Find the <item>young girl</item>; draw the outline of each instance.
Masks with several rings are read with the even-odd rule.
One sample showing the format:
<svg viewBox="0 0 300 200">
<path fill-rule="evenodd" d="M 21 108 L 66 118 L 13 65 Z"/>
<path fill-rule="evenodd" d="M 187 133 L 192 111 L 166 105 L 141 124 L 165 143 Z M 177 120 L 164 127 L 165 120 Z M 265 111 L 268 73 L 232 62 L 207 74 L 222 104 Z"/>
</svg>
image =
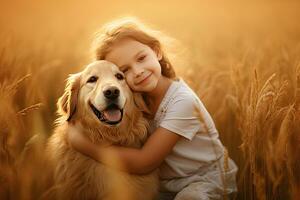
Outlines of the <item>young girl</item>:
<svg viewBox="0 0 300 200">
<path fill-rule="evenodd" d="M 95 145 L 86 138 L 79 132 L 73 132 L 68 136 L 73 147 L 80 152 L 104 164 L 111 165 L 101 156 L 107 153 L 113 153 L 122 164 L 122 170 L 136 174 L 147 174 L 158 167 L 161 181 L 161 190 L 159 199 L 186 199 L 190 200 L 197 199 L 221 199 L 226 195 L 237 191 L 235 179 L 237 168 L 233 161 L 229 157 L 224 158 L 225 149 L 219 139 L 213 120 L 198 97 L 183 80 L 177 80 L 173 67 L 162 48 L 162 44 L 156 35 L 157 31 L 150 30 L 135 19 L 114 21 L 102 29 L 95 39 L 95 53 L 98 60 L 104 59 L 116 64 L 124 74 L 129 87 L 135 92 L 142 92 L 150 111 L 149 119 L 151 125 L 150 136 L 142 148 L 138 149 L 114 146 Z M 202 123 L 199 119 L 199 112 L 202 117 Z"/>
</svg>

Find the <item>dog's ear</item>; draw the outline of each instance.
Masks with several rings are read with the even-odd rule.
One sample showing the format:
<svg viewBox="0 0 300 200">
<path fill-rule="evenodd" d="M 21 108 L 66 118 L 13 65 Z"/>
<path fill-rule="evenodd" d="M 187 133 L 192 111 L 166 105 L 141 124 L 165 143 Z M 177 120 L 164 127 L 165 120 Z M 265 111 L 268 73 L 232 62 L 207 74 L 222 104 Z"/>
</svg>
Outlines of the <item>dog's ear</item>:
<svg viewBox="0 0 300 200">
<path fill-rule="evenodd" d="M 145 102 L 141 93 L 133 92 L 133 97 L 135 105 L 137 106 L 139 110 L 147 114 L 151 114 L 150 110 L 149 109 Z"/>
<path fill-rule="evenodd" d="M 58 114 L 67 116 L 67 121 L 70 121 L 76 110 L 76 107 L 78 99 L 78 95 L 80 87 L 80 73 L 76 74 L 71 74 L 67 80 L 67 82 L 64 93 L 58 100 L 57 104 L 58 110 Z"/>
</svg>

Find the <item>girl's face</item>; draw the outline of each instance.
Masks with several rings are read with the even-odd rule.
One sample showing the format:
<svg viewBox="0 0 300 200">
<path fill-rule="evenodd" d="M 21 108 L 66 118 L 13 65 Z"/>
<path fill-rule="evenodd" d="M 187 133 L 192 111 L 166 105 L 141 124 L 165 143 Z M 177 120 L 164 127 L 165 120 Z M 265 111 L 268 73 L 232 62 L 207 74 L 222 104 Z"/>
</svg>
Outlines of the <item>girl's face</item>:
<svg viewBox="0 0 300 200">
<path fill-rule="evenodd" d="M 125 75 L 126 80 L 129 86 L 133 91 L 142 92 L 150 92 L 155 89 L 159 80 L 161 76 L 161 67 L 159 61 L 161 59 L 161 55 L 160 55 L 148 46 L 135 40 L 131 39 L 124 39 L 113 45 L 112 50 L 106 55 L 105 59 L 116 64 Z"/>
</svg>

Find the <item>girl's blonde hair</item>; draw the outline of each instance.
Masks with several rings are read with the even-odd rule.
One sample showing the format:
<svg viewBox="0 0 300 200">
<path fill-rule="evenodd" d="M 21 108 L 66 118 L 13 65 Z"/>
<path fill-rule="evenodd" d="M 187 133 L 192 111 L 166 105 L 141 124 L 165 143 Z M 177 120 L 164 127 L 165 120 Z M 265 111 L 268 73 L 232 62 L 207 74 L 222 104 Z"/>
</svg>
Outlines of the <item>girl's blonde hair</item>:
<svg viewBox="0 0 300 200">
<path fill-rule="evenodd" d="M 95 38 L 92 45 L 92 52 L 94 59 L 99 60 L 103 60 L 110 51 L 115 43 L 123 39 L 129 38 L 135 40 L 148 46 L 156 52 L 161 54 L 162 58 L 159 62 L 161 66 L 161 72 L 163 76 L 173 79 L 177 79 L 174 69 L 168 58 L 162 48 L 162 44 L 157 38 L 162 35 L 160 32 L 152 30 L 147 27 L 136 19 L 134 18 L 126 18 L 120 20 L 114 21 L 102 27 L 100 31 L 96 33 Z"/>
</svg>

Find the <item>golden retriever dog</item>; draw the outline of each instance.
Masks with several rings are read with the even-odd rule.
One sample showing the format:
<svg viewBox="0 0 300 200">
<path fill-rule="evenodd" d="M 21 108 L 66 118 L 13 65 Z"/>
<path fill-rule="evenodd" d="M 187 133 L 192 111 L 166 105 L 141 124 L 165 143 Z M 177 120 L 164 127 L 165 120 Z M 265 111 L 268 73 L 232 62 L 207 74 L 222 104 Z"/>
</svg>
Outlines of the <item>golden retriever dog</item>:
<svg viewBox="0 0 300 200">
<path fill-rule="evenodd" d="M 158 179 L 155 171 L 147 175 L 135 175 L 116 170 L 102 164 L 74 150 L 68 142 L 67 135 L 70 130 L 71 122 L 74 126 L 81 125 L 84 134 L 94 143 L 104 142 L 128 147 L 139 148 L 146 141 L 148 124 L 146 119 L 143 116 L 142 110 L 145 109 L 141 95 L 136 93 L 132 93 L 125 81 L 123 73 L 119 71 L 117 66 L 107 61 L 102 60 L 91 63 L 81 72 L 76 74 L 70 75 L 63 96 L 58 99 L 58 113 L 60 116 L 57 120 L 57 126 L 53 134 L 49 139 L 47 146 L 47 151 L 50 161 L 54 163 L 54 186 L 43 195 L 42 199 L 78 199 L 82 200 L 87 199 L 91 200 L 102 199 L 116 199 L 120 200 L 127 199 L 134 200 L 136 199 L 141 200 L 154 199 L 157 193 L 158 185 Z M 112 162 L 117 162 L 112 155 L 106 156 L 112 159 Z"/>
</svg>

